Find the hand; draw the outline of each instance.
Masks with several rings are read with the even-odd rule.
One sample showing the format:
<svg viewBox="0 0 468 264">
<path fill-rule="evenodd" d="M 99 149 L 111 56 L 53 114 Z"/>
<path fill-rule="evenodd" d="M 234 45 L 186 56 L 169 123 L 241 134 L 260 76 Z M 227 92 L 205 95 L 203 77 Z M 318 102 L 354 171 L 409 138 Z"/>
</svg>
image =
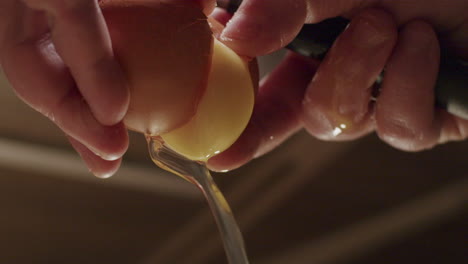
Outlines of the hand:
<svg viewBox="0 0 468 264">
<path fill-rule="evenodd" d="M 127 130 L 121 121 L 126 113 L 129 100 L 129 94 L 124 75 L 114 57 L 108 32 L 96 0 L 0 0 L 0 64 L 19 97 L 36 110 L 48 117 L 64 131 L 72 144 L 95 175 L 102 177 L 108 177 L 118 169 L 122 157 L 128 146 Z"/>
<path fill-rule="evenodd" d="M 232 169 L 272 149 L 304 126 L 313 135 L 324 140 L 351 140 L 375 131 L 383 141 L 397 148 L 408 151 L 422 150 L 450 140 L 462 140 L 468 137 L 468 120 L 462 120 L 434 107 L 434 88 L 439 62 L 439 44 L 443 45 L 456 52 L 458 56 L 468 60 L 468 7 L 465 0 L 442 1 L 358 0 L 343 1 L 335 0 L 300 0 L 282 1 L 245 0 L 238 11 L 230 21 L 221 36 L 225 44 L 241 54 L 254 57 L 280 49 L 293 39 L 304 23 L 317 23 L 324 19 L 337 16 L 344 16 L 351 19 L 350 25 L 337 40 L 322 63 L 293 54 L 288 55 L 280 65 L 263 81 L 258 94 L 256 108 L 251 122 L 243 135 L 229 150 L 210 160 L 209 165 L 214 170 Z M 372 100 L 372 85 L 385 66 L 385 75 L 377 101 Z M 231 17 L 218 9 L 213 15 L 222 22 L 227 22 Z"/>
</svg>

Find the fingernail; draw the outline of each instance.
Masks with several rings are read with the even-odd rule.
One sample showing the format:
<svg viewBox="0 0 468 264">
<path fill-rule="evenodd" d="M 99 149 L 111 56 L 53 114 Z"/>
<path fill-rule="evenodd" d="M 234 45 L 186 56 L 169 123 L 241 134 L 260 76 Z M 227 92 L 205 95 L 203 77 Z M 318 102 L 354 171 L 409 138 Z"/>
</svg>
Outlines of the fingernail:
<svg viewBox="0 0 468 264">
<path fill-rule="evenodd" d="M 98 165 L 97 164 L 94 159 L 96 159 L 86 154 L 86 152 L 84 152 L 78 151 L 79 156 L 80 156 L 86 165 L 86 166 L 88 169 L 88 171 L 96 177 L 102 179 L 106 179 L 111 177 L 116 172 L 102 172 L 94 171 L 93 168 L 94 168 Z"/>
<path fill-rule="evenodd" d="M 105 154 L 93 148 L 94 147 L 87 146 L 89 150 L 95 154 L 97 156 L 107 161 L 113 161 L 117 160 L 123 156 L 116 154 Z"/>
<path fill-rule="evenodd" d="M 91 173 L 96 177 L 100 179 L 107 179 L 111 177 L 116 173 L 114 172 L 94 172 L 90 170 Z"/>
</svg>

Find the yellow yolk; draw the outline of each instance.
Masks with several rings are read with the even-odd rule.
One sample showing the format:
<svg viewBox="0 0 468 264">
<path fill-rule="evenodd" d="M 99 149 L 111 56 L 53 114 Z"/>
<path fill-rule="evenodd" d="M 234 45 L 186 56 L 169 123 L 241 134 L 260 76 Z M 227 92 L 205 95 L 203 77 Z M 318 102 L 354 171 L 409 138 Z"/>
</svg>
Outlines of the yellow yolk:
<svg viewBox="0 0 468 264">
<path fill-rule="evenodd" d="M 171 149 L 192 160 L 205 161 L 211 157 L 225 150 L 233 144 L 241 134 L 247 125 L 252 114 L 254 102 L 254 88 L 249 69 L 248 63 L 233 51 L 217 40 L 214 40 L 213 55 L 210 75 L 208 77 L 207 88 L 199 103 L 197 111 L 193 118 L 187 124 L 160 136 Z"/>
</svg>

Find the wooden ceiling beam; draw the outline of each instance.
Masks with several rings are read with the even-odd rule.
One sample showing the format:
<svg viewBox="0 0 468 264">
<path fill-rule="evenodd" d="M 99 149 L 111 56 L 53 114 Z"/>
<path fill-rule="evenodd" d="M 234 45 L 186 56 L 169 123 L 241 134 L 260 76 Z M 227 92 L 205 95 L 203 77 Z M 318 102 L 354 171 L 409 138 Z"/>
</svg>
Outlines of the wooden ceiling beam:
<svg viewBox="0 0 468 264">
<path fill-rule="evenodd" d="M 154 192 L 160 195 L 165 195 L 179 198 L 194 199 L 202 199 L 202 197 L 194 186 L 178 177 L 154 167 L 154 168 L 144 166 L 139 164 L 123 162 L 121 168 L 113 177 L 104 180 L 94 177 L 88 170 L 77 154 L 72 153 L 71 151 L 58 149 L 42 145 L 23 142 L 4 138 L 0 138 L 0 168 L 2 168 L 34 174 L 38 174 L 47 175 L 73 181 L 77 181 L 92 184 L 104 184 L 117 187 L 147 192 Z"/>
</svg>

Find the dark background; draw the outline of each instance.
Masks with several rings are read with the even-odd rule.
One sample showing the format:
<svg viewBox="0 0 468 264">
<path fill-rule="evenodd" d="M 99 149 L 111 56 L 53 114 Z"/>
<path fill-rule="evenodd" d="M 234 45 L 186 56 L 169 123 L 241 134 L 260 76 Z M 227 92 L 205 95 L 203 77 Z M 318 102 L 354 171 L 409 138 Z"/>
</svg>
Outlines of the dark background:
<svg viewBox="0 0 468 264">
<path fill-rule="evenodd" d="M 340 263 L 344 264 L 399 263 L 468 263 L 467 239 L 468 207 L 468 142 L 446 144 L 421 153 L 404 153 L 390 148 L 372 135 L 355 142 L 339 143 L 322 142 L 300 133 L 274 152 L 226 175 L 215 175 L 215 179 L 226 194 L 243 231 L 252 263 Z M 39 263 L 109 263 L 120 264 L 173 263 L 226 263 L 215 225 L 201 197 L 195 188 L 173 176 L 167 175 L 151 164 L 147 156 L 143 138 L 132 134 L 132 145 L 121 172 L 109 180 L 96 179 L 88 173 L 77 156 L 68 145 L 62 133 L 41 116 L 22 104 L 0 78 L 0 154 L 0 263 L 26 264 Z"/>
</svg>

